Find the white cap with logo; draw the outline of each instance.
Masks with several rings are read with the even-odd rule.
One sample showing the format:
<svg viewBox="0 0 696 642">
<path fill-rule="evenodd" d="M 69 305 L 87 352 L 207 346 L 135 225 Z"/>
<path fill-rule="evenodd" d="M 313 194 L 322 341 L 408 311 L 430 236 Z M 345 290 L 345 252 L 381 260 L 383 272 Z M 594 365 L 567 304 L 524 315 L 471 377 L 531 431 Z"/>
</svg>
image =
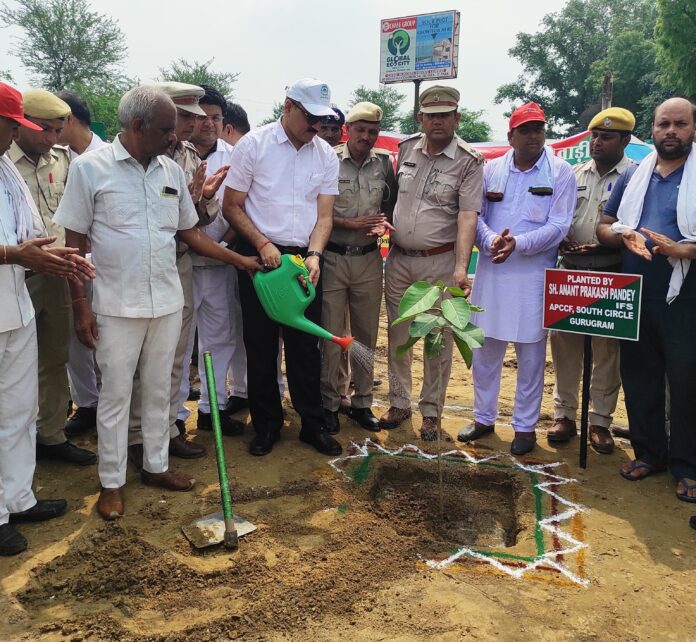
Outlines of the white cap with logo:
<svg viewBox="0 0 696 642">
<path fill-rule="evenodd" d="M 297 81 L 287 89 L 287 97 L 298 102 L 311 114 L 315 116 L 335 116 L 335 113 L 330 106 L 330 100 L 331 94 L 328 84 L 313 78 L 305 78 Z"/>
</svg>

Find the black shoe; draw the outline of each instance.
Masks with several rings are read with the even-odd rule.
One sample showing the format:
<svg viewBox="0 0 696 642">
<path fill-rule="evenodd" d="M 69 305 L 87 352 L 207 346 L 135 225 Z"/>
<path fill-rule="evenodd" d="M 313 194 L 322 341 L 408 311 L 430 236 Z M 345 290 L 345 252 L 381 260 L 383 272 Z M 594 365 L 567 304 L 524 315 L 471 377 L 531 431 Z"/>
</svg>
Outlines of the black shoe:
<svg viewBox="0 0 696 642">
<path fill-rule="evenodd" d="M 236 396 L 230 396 L 224 409 L 224 413 L 232 415 L 245 409 L 249 407 L 248 399 L 242 397 Z"/>
<path fill-rule="evenodd" d="M 301 430 L 299 437 L 300 440 L 312 446 L 319 452 L 324 455 L 337 456 L 342 453 L 342 448 L 339 442 L 327 433 L 325 429 L 311 431 L 307 430 Z"/>
<path fill-rule="evenodd" d="M 338 434 L 340 430 L 339 415 L 338 411 L 331 411 L 324 408 L 324 426 L 328 434 L 331 435 Z"/>
<path fill-rule="evenodd" d="M 0 526 L 0 556 L 8 556 L 15 555 L 22 552 L 27 549 L 27 539 L 19 533 L 11 524 L 7 523 Z"/>
<path fill-rule="evenodd" d="M 264 433 L 257 433 L 251 441 L 249 449 L 250 454 L 257 456 L 263 456 L 270 453 L 275 443 L 279 440 L 280 436 L 278 432 L 269 433 L 268 431 Z"/>
<path fill-rule="evenodd" d="M 37 443 L 36 450 L 36 454 L 37 460 L 46 461 L 56 461 L 75 464 L 84 466 L 96 463 L 97 459 L 97 454 L 89 450 L 81 448 L 68 441 L 57 445 L 46 445 Z"/>
<path fill-rule="evenodd" d="M 692 516 L 690 519 L 689 523 L 691 527 L 691 528 L 696 529 L 696 516 Z"/>
<path fill-rule="evenodd" d="M 96 408 L 78 407 L 74 414 L 73 414 L 66 423 L 64 429 L 66 437 L 71 438 L 82 435 L 92 430 L 96 429 Z"/>
<path fill-rule="evenodd" d="M 536 437 L 535 433 L 524 433 L 516 432 L 513 440 L 511 444 L 511 454 L 516 455 L 523 455 L 529 453 L 534 449 L 536 442 Z M 527 436 L 531 434 L 531 438 Z"/>
<path fill-rule="evenodd" d="M 36 504 L 30 508 L 24 511 L 16 513 L 10 513 L 9 518 L 9 523 L 34 522 L 46 521 L 62 515 L 67 510 L 67 501 L 64 499 L 57 499 L 53 500 L 47 499 L 42 500 L 38 500 Z"/>
<path fill-rule="evenodd" d="M 180 419 L 176 419 L 175 424 L 178 430 L 180 436 L 185 436 L 186 432 L 185 421 Z"/>
<path fill-rule="evenodd" d="M 200 399 L 201 395 L 200 389 L 196 387 L 192 386 L 190 386 L 188 395 L 187 400 L 190 401 L 197 401 Z"/>
<path fill-rule="evenodd" d="M 457 440 L 461 442 L 466 442 L 475 440 L 494 431 L 494 426 L 487 425 L 474 421 L 470 426 L 466 426 L 459 430 L 457 437 Z"/>
<path fill-rule="evenodd" d="M 245 424 L 238 420 L 232 418 L 225 413 L 220 413 L 220 422 L 222 434 L 226 436 L 238 436 L 243 434 L 245 429 Z M 198 430 L 212 431 L 212 421 L 211 414 L 200 411 L 198 411 L 197 426 Z"/>
<path fill-rule="evenodd" d="M 377 432 L 381 430 L 378 419 L 375 416 L 370 408 L 351 408 L 348 417 L 355 421 L 362 427 L 368 430 Z"/>
</svg>

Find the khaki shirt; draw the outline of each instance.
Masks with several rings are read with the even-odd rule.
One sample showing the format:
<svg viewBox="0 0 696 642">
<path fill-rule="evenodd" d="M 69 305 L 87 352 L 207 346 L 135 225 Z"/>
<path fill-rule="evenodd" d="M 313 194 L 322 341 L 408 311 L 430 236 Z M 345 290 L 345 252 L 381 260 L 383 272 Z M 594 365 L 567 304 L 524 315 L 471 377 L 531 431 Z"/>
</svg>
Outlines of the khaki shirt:
<svg viewBox="0 0 696 642">
<path fill-rule="evenodd" d="M 568 236 L 569 240 L 582 244 L 593 244 L 598 243 L 596 229 L 612 189 L 619 177 L 632 162 L 625 154 L 621 161 L 604 176 L 600 176 L 596 168 L 595 161 L 591 160 L 573 167 L 577 182 L 577 199 L 575 213 Z M 620 250 L 610 252 L 603 251 L 593 255 L 568 255 L 563 258 L 563 266 L 581 269 L 599 269 L 621 263 Z"/>
<path fill-rule="evenodd" d="M 339 162 L 339 178 L 338 183 L 339 193 L 334 204 L 334 217 L 350 218 L 382 212 L 389 218 L 391 218 L 396 198 L 396 181 L 390 154 L 385 150 L 373 148 L 361 166 L 357 165 L 350 155 L 347 142 L 335 147 Z M 334 225 L 330 239 L 332 242 L 343 245 L 364 246 L 375 242 L 376 238 L 366 236 L 366 230 L 351 230 Z"/>
<path fill-rule="evenodd" d="M 57 236 L 54 246 L 65 246 L 65 233 L 63 227 L 53 223 L 53 218 L 64 192 L 70 163 L 70 153 L 67 147 L 56 145 L 48 152 L 41 155 L 37 164 L 27 156 L 14 140 L 7 154 L 26 183 L 43 220 L 49 236 Z"/>
<path fill-rule="evenodd" d="M 195 147 L 188 141 L 178 141 L 175 146 L 173 152 L 169 155 L 183 170 L 186 177 L 187 185 L 190 183 L 196 171 L 202 162 Z M 220 205 L 215 195 L 211 200 L 204 197 L 196 204 L 196 208 L 199 218 L 198 225 L 207 225 L 215 219 L 220 210 Z M 188 249 L 188 245 L 177 239 L 177 255 L 180 255 Z"/>
<path fill-rule="evenodd" d="M 406 249 L 419 250 L 432 249 L 457 240 L 457 224 L 459 211 L 473 211 L 480 212 L 483 192 L 483 158 L 464 141 L 455 135 L 449 145 L 440 154 L 430 155 L 425 148 L 426 140 L 424 134 L 420 133 L 403 140 L 400 145 L 397 168 L 398 195 L 392 223 L 397 230 L 391 234 L 392 242 Z"/>
</svg>

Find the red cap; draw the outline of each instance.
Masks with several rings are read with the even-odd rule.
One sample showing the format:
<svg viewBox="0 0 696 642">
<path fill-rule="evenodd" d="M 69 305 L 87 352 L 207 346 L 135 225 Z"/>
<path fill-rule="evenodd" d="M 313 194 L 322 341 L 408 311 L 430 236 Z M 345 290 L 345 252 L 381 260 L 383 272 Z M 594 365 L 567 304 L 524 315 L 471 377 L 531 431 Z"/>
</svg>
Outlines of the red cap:
<svg viewBox="0 0 696 642">
<path fill-rule="evenodd" d="M 27 128 L 38 131 L 43 130 L 40 126 L 24 118 L 24 113 L 21 93 L 9 85 L 0 82 L 0 116 L 10 119 Z"/>
<path fill-rule="evenodd" d="M 538 104 L 531 102 L 516 109 L 511 115 L 509 122 L 509 130 L 511 131 L 515 128 L 527 122 L 539 122 L 546 123 L 545 114 Z"/>
</svg>

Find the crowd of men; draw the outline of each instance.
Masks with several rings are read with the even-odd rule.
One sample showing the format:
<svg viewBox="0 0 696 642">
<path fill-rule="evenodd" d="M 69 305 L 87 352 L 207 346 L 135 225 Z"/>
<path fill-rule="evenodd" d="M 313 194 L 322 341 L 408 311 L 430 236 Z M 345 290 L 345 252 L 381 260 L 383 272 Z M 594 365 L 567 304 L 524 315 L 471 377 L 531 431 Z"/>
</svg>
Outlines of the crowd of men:
<svg viewBox="0 0 696 642">
<path fill-rule="evenodd" d="M 689 331 L 696 314 L 696 274 L 688 269 L 696 254 L 696 171 L 694 105 L 681 98 L 668 99 L 654 110 L 654 152 L 637 166 L 624 155 L 636 118 L 619 107 L 601 111 L 591 122 L 591 161 L 572 167 L 545 145 L 546 118 L 541 107 L 531 102 L 514 110 L 509 121 L 509 152 L 485 165 L 481 156 L 457 135 L 459 93 L 454 88 L 433 85 L 420 93 L 418 118 L 422 131 L 401 141 L 396 165 L 387 151 L 377 148 L 383 110 L 368 101 L 355 104 L 346 115 L 331 104 L 328 84 L 306 77 L 287 88 L 280 119 L 252 131 L 244 110 L 211 87 L 169 82 L 138 86 L 122 96 L 118 112 L 121 132 L 108 144 L 91 131 L 90 109 L 76 92 L 18 91 L 0 82 L 0 399 L 0 555 L 16 554 L 28 545 L 13 524 L 54 518 L 67 510 L 65 500 L 37 500 L 31 488 L 36 459 L 98 467 L 101 489 L 96 510 L 106 521 L 124 516 L 127 461 L 139 469 L 142 483 L 174 491 L 189 491 L 196 480 L 169 467 L 169 457 L 200 458 L 207 450 L 186 434 L 189 364 L 196 335 L 199 353 L 212 352 L 223 435 L 241 435 L 246 427 L 236 414 L 248 407 L 254 434 L 248 451 L 255 456 L 269 455 L 280 436 L 284 420 L 280 350 L 284 350 L 287 387 L 301 424 L 299 439 L 326 456 L 341 454 L 339 411 L 368 431 L 395 430 L 411 417 L 412 353 L 396 354 L 409 338 L 407 324 L 393 325 L 403 294 L 414 281 L 443 281 L 464 290 L 483 311 L 473 317 L 487 337 L 473 358 L 474 422 L 458 431 L 460 442 L 475 441 L 495 431 L 501 371 L 508 343 L 513 343 L 518 364 L 511 453 L 523 456 L 534 449 L 543 391 L 547 334 L 542 328 L 544 269 L 557 266 L 568 269 L 623 271 L 644 276 L 640 341 L 595 340 L 591 389 L 590 438 L 596 452 L 609 454 L 615 446 L 609 428 L 623 383 L 635 458 L 619 471 L 632 482 L 667 469 L 677 478 L 677 498 L 696 503 L 696 433 L 688 414 L 688 398 L 696 383 L 696 342 Z M 253 273 L 278 267 L 282 254 L 302 255 L 317 293 L 305 316 L 337 335 L 349 331 L 370 350 L 376 347 L 382 294 L 388 311 L 389 408 L 379 419 L 372 413 L 373 364 L 344 359 L 338 347 L 269 319 L 254 290 Z M 583 337 L 552 332 L 551 347 L 556 376 L 554 425 L 546 435 L 551 444 L 566 442 L 575 436 Z M 439 356 L 425 361 L 418 405 L 422 440 L 450 439 L 438 423 L 451 370 L 452 342 L 447 340 Z M 197 430 L 211 430 L 210 393 L 203 378 L 197 416 Z M 96 428 L 99 455 L 69 441 Z M 473 287 L 468 272 L 473 245 L 481 252 Z M 384 265 L 377 240 L 390 232 L 390 251 Z M 66 408 L 76 405 L 66 423 Z"/>
</svg>

